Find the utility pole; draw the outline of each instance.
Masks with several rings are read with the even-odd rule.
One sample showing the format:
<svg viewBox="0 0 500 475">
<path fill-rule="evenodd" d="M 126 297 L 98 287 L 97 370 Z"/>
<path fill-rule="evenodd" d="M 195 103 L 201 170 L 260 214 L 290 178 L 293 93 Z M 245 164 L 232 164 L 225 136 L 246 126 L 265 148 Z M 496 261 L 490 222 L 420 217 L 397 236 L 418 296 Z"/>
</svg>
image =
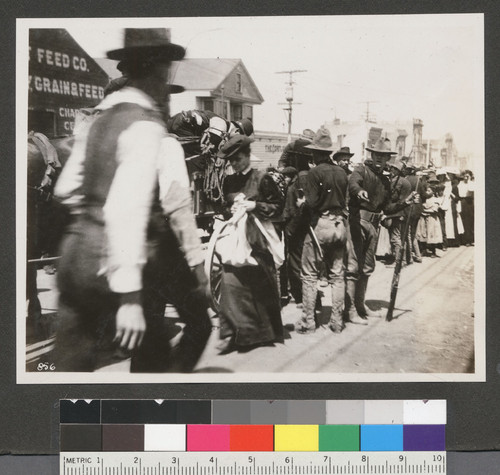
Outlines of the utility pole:
<svg viewBox="0 0 500 475">
<path fill-rule="evenodd" d="M 307 72 L 307 70 L 290 70 L 286 71 L 275 72 L 277 74 L 289 74 L 288 86 L 286 90 L 285 98 L 287 102 L 288 107 L 284 110 L 288 112 L 288 143 L 292 142 L 291 141 L 291 129 L 292 123 L 293 101 L 293 84 L 296 84 L 293 80 L 293 73 Z"/>
<path fill-rule="evenodd" d="M 366 114 L 364 118 L 365 122 L 368 122 L 375 123 L 375 118 L 370 116 L 370 104 L 376 103 L 379 101 L 365 101 L 360 103 L 366 104 Z"/>
<path fill-rule="evenodd" d="M 224 92 L 225 88 L 224 84 L 222 84 L 221 89 L 221 115 L 225 120 L 226 118 L 224 103 Z"/>
</svg>

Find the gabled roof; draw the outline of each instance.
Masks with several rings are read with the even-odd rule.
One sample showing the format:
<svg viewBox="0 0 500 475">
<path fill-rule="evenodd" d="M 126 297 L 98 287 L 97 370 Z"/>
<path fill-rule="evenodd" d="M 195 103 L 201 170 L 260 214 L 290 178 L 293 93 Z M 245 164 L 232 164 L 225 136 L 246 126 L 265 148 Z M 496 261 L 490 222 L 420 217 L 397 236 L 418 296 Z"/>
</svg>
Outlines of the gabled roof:
<svg viewBox="0 0 500 475">
<path fill-rule="evenodd" d="M 240 67 L 245 73 L 257 96 L 261 104 L 264 100 L 258 89 L 243 63 L 240 59 L 211 58 L 193 59 L 189 58 L 181 61 L 172 62 L 170 83 L 181 85 L 187 90 L 200 90 L 213 91 L 217 90 L 228 77 L 235 68 Z M 100 67 L 106 72 L 111 79 L 114 79 L 121 76 L 121 72 L 116 69 L 117 61 L 104 58 L 96 58 L 95 60 Z"/>
<path fill-rule="evenodd" d="M 213 58 L 194 59 L 190 58 L 172 64 L 171 83 L 182 85 L 187 90 L 200 90 L 215 91 L 221 86 L 235 68 L 239 67 L 243 70 L 255 92 L 258 103 L 262 103 L 264 99 L 241 59 Z"/>
<path fill-rule="evenodd" d="M 188 59 L 181 61 L 172 63 L 172 83 L 181 84 L 187 89 L 196 90 L 212 90 L 217 89 L 224 80 L 241 61 L 238 59 L 206 58 L 208 59 Z"/>
</svg>

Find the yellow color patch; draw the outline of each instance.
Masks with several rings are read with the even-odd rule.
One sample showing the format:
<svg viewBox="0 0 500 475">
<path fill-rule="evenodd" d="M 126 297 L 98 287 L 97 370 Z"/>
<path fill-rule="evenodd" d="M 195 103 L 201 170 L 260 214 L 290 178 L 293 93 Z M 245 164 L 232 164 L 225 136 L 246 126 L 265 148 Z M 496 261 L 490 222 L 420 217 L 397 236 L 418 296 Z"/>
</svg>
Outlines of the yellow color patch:
<svg viewBox="0 0 500 475">
<path fill-rule="evenodd" d="M 319 451 L 319 432 L 318 425 L 275 425 L 275 451 Z"/>
</svg>

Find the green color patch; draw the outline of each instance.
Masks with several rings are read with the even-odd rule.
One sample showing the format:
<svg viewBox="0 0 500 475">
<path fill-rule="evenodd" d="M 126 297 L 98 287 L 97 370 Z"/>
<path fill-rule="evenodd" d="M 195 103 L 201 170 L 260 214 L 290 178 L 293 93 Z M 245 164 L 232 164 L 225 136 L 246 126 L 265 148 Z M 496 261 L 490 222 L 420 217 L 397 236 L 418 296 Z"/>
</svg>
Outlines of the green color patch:
<svg viewBox="0 0 500 475">
<path fill-rule="evenodd" d="M 319 425 L 319 451 L 360 451 L 360 425 Z"/>
</svg>

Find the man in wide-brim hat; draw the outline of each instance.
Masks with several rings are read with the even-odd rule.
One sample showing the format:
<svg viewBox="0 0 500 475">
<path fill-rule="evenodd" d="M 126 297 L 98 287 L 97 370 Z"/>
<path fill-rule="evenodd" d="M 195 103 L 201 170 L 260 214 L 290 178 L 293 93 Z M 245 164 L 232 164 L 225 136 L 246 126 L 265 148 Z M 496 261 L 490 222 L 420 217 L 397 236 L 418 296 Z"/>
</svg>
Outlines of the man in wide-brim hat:
<svg viewBox="0 0 500 475">
<path fill-rule="evenodd" d="M 182 148 L 174 138 L 167 136 L 162 112 L 168 93 L 167 82 L 170 62 L 184 57 L 184 48 L 171 44 L 169 30 L 162 28 L 126 29 L 124 47 L 107 53 L 109 58 L 124 61 L 128 79 L 126 86 L 106 96 L 97 107 L 101 114 L 76 138 L 72 154 L 59 180 L 56 194 L 63 200 L 76 202 L 73 208 L 75 218 L 62 244 L 62 256 L 58 273 L 60 326 L 57 333 L 54 358 L 58 371 L 93 371 L 99 364 L 98 349 L 111 347 L 113 336 L 118 345 L 131 352 L 131 372 L 191 371 L 203 350 L 211 330 L 205 297 L 201 288 L 205 283 L 202 251 L 191 209 L 191 197 Z M 179 349 L 179 358 L 172 358 L 164 316 L 166 298 L 174 304 L 185 326 Z"/>
<path fill-rule="evenodd" d="M 402 248 L 402 232 L 404 228 L 404 223 L 405 219 L 408 215 L 406 209 L 393 212 L 390 216 L 386 216 L 392 253 L 392 262 L 388 265 L 394 265 L 401 258 Z M 401 160 L 397 159 L 392 163 L 390 163 L 389 168 L 391 183 L 391 202 L 395 203 L 402 202 L 411 194 L 411 183 L 402 175 L 406 164 Z"/>
<path fill-rule="evenodd" d="M 349 166 L 350 164 L 350 160 L 355 154 L 350 152 L 350 148 L 346 146 L 343 146 L 332 155 L 332 160 L 334 164 L 337 164 L 343 168 L 349 176 L 351 172 Z"/>
<path fill-rule="evenodd" d="M 303 133 L 295 140 L 286 145 L 278 162 L 278 168 L 289 166 L 296 168 L 299 173 L 299 182 L 302 183 L 305 176 L 305 173 L 300 174 L 309 170 L 309 161 L 312 155 L 310 151 L 305 148 L 307 145 L 311 144 L 315 134 L 313 130 L 309 129 L 304 129 Z"/>
<path fill-rule="evenodd" d="M 375 255 L 380 221 L 383 214 L 390 215 L 403 209 L 415 200 L 414 193 L 403 200 L 399 199 L 395 202 L 391 202 L 391 184 L 389 180 L 383 173 L 386 163 L 395 152 L 391 150 L 390 140 L 381 138 L 374 144 L 365 149 L 371 153 L 371 160 L 356 168 L 349 178 L 349 204 L 350 230 L 357 261 L 357 269 L 349 268 L 347 274 L 347 291 L 349 298 L 354 301 L 357 314 L 363 318 L 374 316 L 380 316 L 380 312 L 375 312 L 365 305 L 365 298 L 368 281 L 375 268 Z"/>
<path fill-rule="evenodd" d="M 311 231 L 305 238 L 302 254 L 301 268 L 303 313 L 296 325 L 297 331 L 301 333 L 313 332 L 316 328 L 315 315 L 317 288 L 321 267 L 324 267 L 330 287 L 332 304 L 329 327 L 334 333 L 340 333 L 344 327 L 342 312 L 344 301 L 344 256 L 346 240 L 346 209 L 347 175 L 341 167 L 333 166 L 330 156 L 334 149 L 329 130 L 322 126 L 317 132 L 311 144 L 304 147 L 312 151 L 315 167 L 310 170 L 306 178 L 305 201 L 303 205 L 307 208 L 311 216 Z M 321 263 L 321 254 L 325 262 Z"/>
</svg>

